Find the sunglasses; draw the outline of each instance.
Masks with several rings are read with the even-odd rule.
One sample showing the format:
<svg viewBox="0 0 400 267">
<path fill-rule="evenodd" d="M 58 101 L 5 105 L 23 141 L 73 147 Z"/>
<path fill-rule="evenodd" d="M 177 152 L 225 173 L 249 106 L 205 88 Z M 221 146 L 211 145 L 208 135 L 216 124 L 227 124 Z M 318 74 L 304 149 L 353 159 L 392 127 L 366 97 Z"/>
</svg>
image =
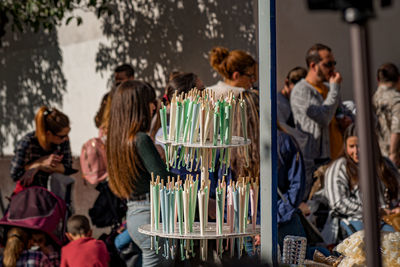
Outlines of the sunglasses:
<svg viewBox="0 0 400 267">
<path fill-rule="evenodd" d="M 251 79 L 255 79 L 256 78 L 255 74 L 243 73 L 242 75 L 249 77 Z"/>
<path fill-rule="evenodd" d="M 68 138 L 68 134 L 64 135 L 52 134 L 54 135 L 61 139 L 65 139 L 67 136 Z"/>
<path fill-rule="evenodd" d="M 330 61 L 326 63 L 321 64 L 325 67 L 328 68 L 334 68 L 332 67 L 336 66 L 336 61 Z"/>
</svg>

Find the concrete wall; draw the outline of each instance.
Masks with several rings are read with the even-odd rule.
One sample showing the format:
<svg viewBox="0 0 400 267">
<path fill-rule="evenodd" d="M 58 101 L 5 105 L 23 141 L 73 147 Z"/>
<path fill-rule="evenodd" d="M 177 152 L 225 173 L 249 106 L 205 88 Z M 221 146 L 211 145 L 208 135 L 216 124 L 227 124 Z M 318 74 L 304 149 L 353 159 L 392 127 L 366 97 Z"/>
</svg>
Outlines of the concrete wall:
<svg viewBox="0 0 400 267">
<path fill-rule="evenodd" d="M 276 29 L 277 43 L 277 72 L 278 88 L 282 88 L 284 79 L 290 69 L 296 66 L 301 66 L 305 67 L 305 54 L 308 48 L 313 44 L 319 42 L 327 45 L 331 47 L 337 62 L 337 70 L 341 72 L 343 78 L 342 89 L 342 99 L 347 100 L 353 98 L 353 92 L 350 41 L 349 25 L 342 21 L 340 12 L 324 11 L 316 11 L 312 12 L 307 9 L 306 1 L 290 0 L 278 0 L 276 3 L 276 17 L 277 25 Z M 370 21 L 371 57 L 371 65 L 373 86 L 376 87 L 376 78 L 375 74 L 378 66 L 386 62 L 391 61 L 399 66 L 400 62 L 400 35 L 396 34 L 396 29 L 400 22 L 400 5 L 397 1 L 393 1 L 393 6 L 387 9 L 376 8 L 376 18 Z"/>
<path fill-rule="evenodd" d="M 207 86 L 217 82 L 217 74 L 210 68 L 207 57 L 208 52 L 213 46 L 222 45 L 230 49 L 243 49 L 255 55 L 255 23 L 253 2 L 236 0 L 224 1 L 209 0 L 171 1 L 126 1 L 118 0 L 111 3 L 112 15 L 99 19 L 90 13 L 77 12 L 83 17 L 83 25 L 78 27 L 74 25 L 63 26 L 52 32 L 28 33 L 21 34 L 8 31 L 0 51 L 0 154 L 12 155 L 15 141 L 32 128 L 35 113 L 41 105 L 46 104 L 61 108 L 71 119 L 71 129 L 70 137 L 73 154 L 79 156 L 82 143 L 96 135 L 93 119 L 102 97 L 109 87 L 109 79 L 113 69 L 119 64 L 127 62 L 133 64 L 137 73 L 136 77 L 147 81 L 160 90 L 164 87 L 169 73 L 176 70 L 197 73 Z"/>
<path fill-rule="evenodd" d="M 84 24 L 78 27 L 73 22 L 68 26 L 59 27 L 56 31 L 35 33 L 14 33 L 9 30 L 0 49 L 0 154 L 12 155 L 15 141 L 28 131 L 33 129 L 34 114 L 41 105 L 46 104 L 61 108 L 70 117 L 72 129 L 70 136 L 73 154 L 79 156 L 81 145 L 87 140 L 97 134 L 93 119 L 103 94 L 109 89 L 109 77 L 116 65 L 126 62 L 132 63 L 137 71 L 137 78 L 148 81 L 159 89 L 164 88 L 168 74 L 175 70 L 196 72 L 206 85 L 214 84 L 219 78 L 209 65 L 207 57 L 208 52 L 213 46 L 221 45 L 231 49 L 243 49 L 256 56 L 257 52 L 256 33 L 256 15 L 257 1 L 225 0 L 126 1 L 115 0 L 112 7 L 112 15 L 98 19 L 91 13 L 77 13 L 83 16 Z M 343 99 L 352 99 L 352 74 L 350 56 L 349 26 L 343 23 L 338 12 L 318 12 L 312 13 L 306 9 L 306 1 L 292 0 L 276 0 L 277 72 L 278 89 L 282 87 L 283 80 L 289 70 L 297 65 L 304 66 L 304 53 L 313 43 L 320 42 L 331 46 L 338 63 L 337 67 L 343 77 Z M 374 74 L 377 67 L 384 62 L 389 61 L 400 64 L 400 37 L 396 32 L 396 27 L 400 21 L 400 6 L 395 2 L 393 7 L 387 10 L 378 10 L 376 19 L 371 22 L 372 52 L 372 68 Z"/>
</svg>

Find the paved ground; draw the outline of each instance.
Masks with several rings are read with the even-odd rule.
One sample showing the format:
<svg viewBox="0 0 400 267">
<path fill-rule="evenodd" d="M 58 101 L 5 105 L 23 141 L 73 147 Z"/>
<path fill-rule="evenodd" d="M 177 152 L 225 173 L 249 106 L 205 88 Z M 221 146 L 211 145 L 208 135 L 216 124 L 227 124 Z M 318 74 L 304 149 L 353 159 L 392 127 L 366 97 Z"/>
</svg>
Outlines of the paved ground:
<svg viewBox="0 0 400 267">
<path fill-rule="evenodd" d="M 73 166 L 75 169 L 79 169 L 79 172 L 71 176 L 76 179 L 75 180 L 74 190 L 73 195 L 73 203 L 76 214 L 82 214 L 88 216 L 88 211 L 92 206 L 98 195 L 98 191 L 94 189 L 96 187 L 89 184 L 84 184 L 81 174 L 80 169 L 79 158 L 74 158 Z M 0 186 L 1 200 L 5 208 L 8 204 L 6 197 L 11 195 L 12 191 L 14 190 L 15 184 L 10 177 L 9 173 L 10 167 L 10 163 L 11 157 L 7 156 L 3 157 L 0 157 Z M 101 233 L 106 232 L 108 233 L 111 230 L 108 228 L 93 228 L 94 237 L 98 237 Z M 0 209 L 0 213 L 2 217 L 2 212 Z"/>
</svg>

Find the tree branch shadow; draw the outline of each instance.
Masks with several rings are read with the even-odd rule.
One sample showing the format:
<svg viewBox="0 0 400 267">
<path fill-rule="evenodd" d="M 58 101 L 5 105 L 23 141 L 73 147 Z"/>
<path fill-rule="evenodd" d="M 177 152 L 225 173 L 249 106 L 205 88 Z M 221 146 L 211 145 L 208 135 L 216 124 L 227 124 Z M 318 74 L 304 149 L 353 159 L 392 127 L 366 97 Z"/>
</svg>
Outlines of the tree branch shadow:
<svg viewBox="0 0 400 267">
<path fill-rule="evenodd" d="M 139 78 L 151 83 L 157 88 L 164 88 L 169 73 L 174 70 L 196 72 L 206 84 L 215 83 L 215 74 L 208 63 L 208 52 L 213 46 L 221 45 L 231 49 L 240 49 L 248 51 L 254 55 L 256 50 L 255 39 L 256 27 L 254 23 L 253 1 L 181 0 L 142 0 L 136 1 L 118 0 L 113 2 L 110 7 L 112 14 L 102 18 L 103 32 L 107 38 L 107 42 L 100 43 L 96 58 L 96 71 L 101 72 L 114 69 L 117 65 L 127 62 L 133 65 Z"/>
<path fill-rule="evenodd" d="M 56 31 L 35 33 L 28 31 L 24 33 L 13 32 L 9 29 L 6 34 L 2 39 L 2 46 L 0 49 L 0 154 L 3 154 L 3 150 L 11 141 L 12 145 L 34 125 L 34 121 L 35 113 L 41 105 L 61 105 L 63 93 L 66 91 L 66 81 L 62 71 L 62 55 L 60 50 Z M 11 140 L 7 139 L 11 136 Z"/>
</svg>

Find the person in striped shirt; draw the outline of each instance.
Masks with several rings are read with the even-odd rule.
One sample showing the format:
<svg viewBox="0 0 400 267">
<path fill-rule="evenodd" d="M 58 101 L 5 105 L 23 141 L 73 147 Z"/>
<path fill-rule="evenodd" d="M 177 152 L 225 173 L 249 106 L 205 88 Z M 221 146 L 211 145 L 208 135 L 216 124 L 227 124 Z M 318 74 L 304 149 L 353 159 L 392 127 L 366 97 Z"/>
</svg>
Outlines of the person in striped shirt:
<svg viewBox="0 0 400 267">
<path fill-rule="evenodd" d="M 329 233 L 331 243 L 335 243 L 339 228 L 339 220 L 346 219 L 356 231 L 363 229 L 362 218 L 362 212 L 363 206 L 359 184 L 358 169 L 359 156 L 358 141 L 355 125 L 353 124 L 346 129 L 344 137 L 344 151 L 341 156 L 330 165 L 326 171 L 324 193 L 329 203 L 331 209 L 330 213 L 332 220 L 326 224 L 322 233 L 325 239 L 327 233 Z M 379 201 L 382 215 L 396 213 L 400 212 L 399 201 L 399 195 L 400 175 L 392 162 L 381 155 L 378 144 L 376 144 L 378 154 L 376 162 L 378 164 L 377 169 L 378 173 L 377 182 L 379 194 Z M 382 230 L 393 231 L 391 226 L 382 224 Z M 345 230 L 350 230 L 345 227 Z"/>
</svg>

